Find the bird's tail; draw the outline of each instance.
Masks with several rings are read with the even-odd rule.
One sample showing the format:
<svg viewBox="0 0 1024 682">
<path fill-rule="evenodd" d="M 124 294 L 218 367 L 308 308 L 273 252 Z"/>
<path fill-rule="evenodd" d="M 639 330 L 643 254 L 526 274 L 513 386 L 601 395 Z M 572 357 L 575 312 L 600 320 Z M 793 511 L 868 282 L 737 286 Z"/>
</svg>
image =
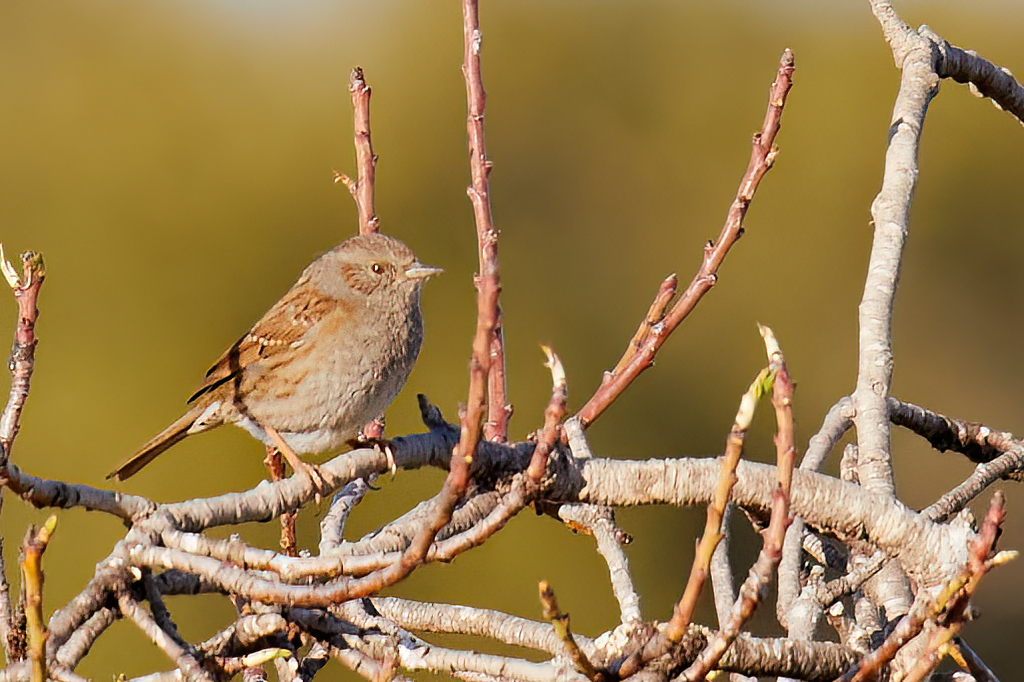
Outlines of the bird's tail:
<svg viewBox="0 0 1024 682">
<path fill-rule="evenodd" d="M 132 476 L 165 451 L 186 437 L 189 430 L 202 413 L 202 407 L 194 406 L 181 417 L 141 447 L 139 451 L 120 465 L 106 477 L 122 481 Z"/>
</svg>

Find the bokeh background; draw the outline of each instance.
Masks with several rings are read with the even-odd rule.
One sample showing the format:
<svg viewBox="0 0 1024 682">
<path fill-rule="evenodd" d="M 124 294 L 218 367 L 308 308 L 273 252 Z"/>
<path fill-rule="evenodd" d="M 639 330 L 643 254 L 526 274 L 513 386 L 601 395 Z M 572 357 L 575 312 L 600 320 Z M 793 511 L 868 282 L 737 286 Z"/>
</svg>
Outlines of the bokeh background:
<svg viewBox="0 0 1024 682">
<path fill-rule="evenodd" d="M 475 255 L 465 145 L 459 2 L 272 2 L 261 0 L 66 1 L 0 3 L 0 235 L 10 255 L 29 248 L 44 252 L 49 273 L 42 297 L 37 373 L 13 460 L 35 474 L 101 486 L 109 470 L 175 416 L 211 361 L 284 292 L 309 260 L 355 231 L 355 206 L 330 171 L 354 171 L 347 75 L 361 64 L 374 91 L 372 117 L 382 226 L 448 272 L 425 291 L 426 343 L 406 390 L 388 412 L 390 434 L 418 431 L 415 392 L 426 392 L 452 418 L 464 397 L 473 320 Z M 870 242 L 869 205 L 880 184 L 889 118 L 899 77 L 866 2 L 484 2 L 484 64 L 494 209 L 500 230 L 514 437 L 538 427 L 550 386 L 538 344 L 553 344 L 569 371 L 572 407 L 579 407 L 616 359 L 664 275 L 676 271 L 685 283 L 700 262 L 702 243 L 717 233 L 748 157 L 750 135 L 760 124 L 770 83 L 783 47 L 794 48 L 799 69 L 778 142 L 782 151 L 749 213 L 746 235 L 723 266 L 720 283 L 662 351 L 657 364 L 592 428 L 592 445 L 601 456 L 640 458 L 718 453 L 742 391 L 764 362 L 756 320 L 775 327 L 797 381 L 798 433 L 803 445 L 833 401 L 853 389 L 856 366 L 856 314 Z M 920 178 L 895 320 L 895 394 L 942 412 L 1024 434 L 1020 389 L 1024 381 L 1021 193 L 1024 129 L 964 88 L 946 81 L 926 120 Z M 578 631 L 595 636 L 617 622 L 605 568 L 589 540 L 526 512 L 484 546 L 448 565 L 428 566 L 387 593 L 498 609 L 537 618 L 536 581 L 550 579 Z M 122 489 L 169 501 L 248 488 L 263 478 L 260 447 L 239 430 L 225 429 L 182 443 Z M 619 521 L 637 539 L 628 551 L 647 617 L 666 618 L 685 581 L 702 510 L 642 509 L 621 512 Z M 899 3 L 905 19 L 1024 73 L 1023 4 L 985 0 Z M 73 597 L 124 530 L 109 516 L 65 511 L 45 560 L 47 613 Z M 1004 676 L 1017 665 L 1024 565 L 1018 561 L 986 578 L 976 601 L 983 617 L 965 631 L 969 642 Z M 960 456 L 931 452 L 912 436 L 895 433 L 898 488 L 907 504 L 922 507 L 972 471 Z M 170 663 L 130 625 L 118 623 L 79 670 L 96 678 L 166 669 Z M 352 536 L 371 530 L 437 489 L 441 473 L 422 470 L 384 480 L 350 521 Z M 225 599 L 202 597 L 170 600 L 186 637 L 202 639 L 232 618 Z M 7 495 L 0 520 L 9 570 L 25 528 L 46 515 Z M 1024 547 L 1024 495 L 1008 485 L 1010 517 L 1003 546 Z M 771 459 L 771 423 L 763 412 L 749 441 L 750 458 Z M 744 573 L 757 545 L 740 523 L 736 561 Z M 275 546 L 277 526 L 240 528 L 252 542 Z M 0 338 L 13 328 L 15 305 L 0 294 Z M 301 541 L 315 547 L 313 513 L 301 518 Z M 755 624 L 760 633 L 775 631 L 764 615 Z"/>
</svg>

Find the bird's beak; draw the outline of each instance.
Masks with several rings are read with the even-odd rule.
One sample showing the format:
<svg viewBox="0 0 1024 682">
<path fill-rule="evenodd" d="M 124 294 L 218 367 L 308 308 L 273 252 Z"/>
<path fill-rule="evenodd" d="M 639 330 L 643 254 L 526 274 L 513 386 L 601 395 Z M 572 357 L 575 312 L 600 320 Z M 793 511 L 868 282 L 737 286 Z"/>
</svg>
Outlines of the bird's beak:
<svg viewBox="0 0 1024 682">
<path fill-rule="evenodd" d="M 425 279 L 443 273 L 443 268 L 422 264 L 417 261 L 408 269 L 405 272 L 406 277 L 410 279 Z"/>
</svg>

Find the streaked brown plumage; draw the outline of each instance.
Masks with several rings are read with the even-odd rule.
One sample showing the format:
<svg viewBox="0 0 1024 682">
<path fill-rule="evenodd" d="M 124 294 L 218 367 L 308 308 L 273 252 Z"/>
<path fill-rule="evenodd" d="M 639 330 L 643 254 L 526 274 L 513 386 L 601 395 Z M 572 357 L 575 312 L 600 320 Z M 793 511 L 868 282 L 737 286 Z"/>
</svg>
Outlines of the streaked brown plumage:
<svg viewBox="0 0 1024 682">
<path fill-rule="evenodd" d="M 184 437 L 226 424 L 237 424 L 268 445 L 273 443 L 263 426 L 276 430 L 295 453 L 324 452 L 355 438 L 363 424 L 383 413 L 405 383 L 420 350 L 423 329 L 419 302 L 422 283 L 441 269 L 421 264 L 405 243 L 384 234 L 371 234 L 352 237 L 311 263 L 288 292 L 235 344 L 215 362 L 198 391 L 190 398 L 187 412 L 145 445 L 107 477 L 125 480 Z"/>
</svg>

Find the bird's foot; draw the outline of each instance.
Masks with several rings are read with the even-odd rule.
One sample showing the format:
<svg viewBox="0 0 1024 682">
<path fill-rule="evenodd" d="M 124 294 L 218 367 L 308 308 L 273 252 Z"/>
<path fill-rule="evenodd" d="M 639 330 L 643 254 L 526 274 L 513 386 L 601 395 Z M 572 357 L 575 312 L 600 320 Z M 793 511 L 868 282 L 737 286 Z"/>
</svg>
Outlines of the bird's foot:
<svg viewBox="0 0 1024 682">
<path fill-rule="evenodd" d="M 323 496 L 330 492 L 330 488 L 327 483 L 318 465 L 308 463 L 296 456 L 294 461 L 289 459 L 289 462 L 295 472 L 304 474 L 311 479 L 315 490 L 315 504 L 319 505 Z"/>
<path fill-rule="evenodd" d="M 274 446 L 287 461 L 296 474 L 305 474 L 314 485 L 315 503 L 319 505 L 323 496 L 330 492 L 330 488 L 318 466 L 306 462 L 300 458 L 284 440 L 277 431 L 264 425 L 264 429 L 270 438 Z"/>
<path fill-rule="evenodd" d="M 354 449 L 371 447 L 384 455 L 392 476 L 396 474 L 397 468 L 392 449 L 390 440 L 382 437 L 370 437 L 361 432 L 358 437 L 347 441 L 347 444 Z"/>
</svg>

